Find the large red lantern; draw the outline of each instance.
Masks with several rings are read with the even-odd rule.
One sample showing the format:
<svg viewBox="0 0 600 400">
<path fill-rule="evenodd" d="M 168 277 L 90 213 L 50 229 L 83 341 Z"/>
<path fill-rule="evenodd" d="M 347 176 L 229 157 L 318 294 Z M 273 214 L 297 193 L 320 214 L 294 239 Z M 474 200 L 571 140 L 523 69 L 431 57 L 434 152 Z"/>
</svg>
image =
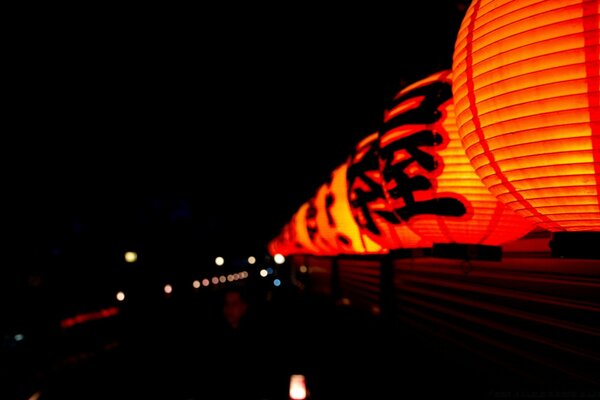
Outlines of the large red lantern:
<svg viewBox="0 0 600 400">
<path fill-rule="evenodd" d="M 466 156 L 457 132 L 451 86 L 451 71 L 447 70 L 432 75 L 401 90 L 395 97 L 391 105 L 384 113 L 384 122 L 379 139 L 379 156 L 385 197 L 394 213 L 401 221 L 422 237 L 436 244 L 464 244 L 497 246 L 520 238 L 533 229 L 534 225 L 512 211 L 489 192 L 475 172 Z"/>
<path fill-rule="evenodd" d="M 414 232 L 393 212 L 388 203 L 383 190 L 381 173 L 379 168 L 378 147 L 378 133 L 373 133 L 359 143 L 349 160 L 347 175 L 348 197 L 352 212 L 361 232 L 382 247 L 390 250 L 424 248 L 432 247 L 431 241 L 425 239 Z"/>
<path fill-rule="evenodd" d="M 600 3 L 596 0 L 474 0 L 466 13 L 457 37 L 453 59 L 453 90 L 459 134 L 471 163 L 484 183 L 495 196 L 519 214 L 541 227 L 554 232 L 600 231 Z"/>
<path fill-rule="evenodd" d="M 347 178 L 348 165 L 344 163 L 334 170 L 331 175 L 331 179 L 320 187 L 315 197 L 316 217 L 317 229 L 321 238 L 337 253 L 346 254 L 380 253 L 385 251 L 382 247 L 361 232 L 353 216 L 348 199 Z"/>
</svg>

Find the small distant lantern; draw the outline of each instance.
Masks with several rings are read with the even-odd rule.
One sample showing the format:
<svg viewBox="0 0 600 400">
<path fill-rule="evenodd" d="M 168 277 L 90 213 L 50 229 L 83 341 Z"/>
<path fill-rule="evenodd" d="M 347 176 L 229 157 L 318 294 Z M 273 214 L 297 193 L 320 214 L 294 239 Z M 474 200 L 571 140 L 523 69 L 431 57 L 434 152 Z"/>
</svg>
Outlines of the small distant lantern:
<svg viewBox="0 0 600 400">
<path fill-rule="evenodd" d="M 332 255 L 336 254 L 334 250 L 319 234 L 316 224 L 316 209 L 314 203 L 314 198 L 302 204 L 293 217 L 293 222 L 294 236 L 299 245 L 294 253 L 301 254 L 326 255 Z"/>
<path fill-rule="evenodd" d="M 348 199 L 347 180 L 346 180 L 348 165 L 342 164 L 332 172 L 331 179 L 320 187 L 315 197 L 315 206 L 317 210 L 316 219 L 317 228 L 321 237 L 336 253 L 345 254 L 378 253 L 384 251 L 382 247 L 368 237 L 362 234 L 353 216 Z"/>
<path fill-rule="evenodd" d="M 284 226 L 278 235 L 269 242 L 267 246 L 268 253 L 272 256 L 279 253 L 285 256 L 292 254 L 303 253 L 302 249 L 302 245 L 298 243 L 295 237 L 295 230 L 293 227 L 293 220 L 284 225 Z"/>
<path fill-rule="evenodd" d="M 422 237 L 434 243 L 434 254 L 438 244 L 451 244 L 497 246 L 520 238 L 533 229 L 534 225 L 512 211 L 487 190 L 469 162 L 458 135 L 451 89 L 451 71 L 445 70 L 431 75 L 401 90 L 394 98 L 391 105 L 384 113 L 384 121 L 379 138 L 379 157 L 385 198 L 398 219 Z"/>
</svg>

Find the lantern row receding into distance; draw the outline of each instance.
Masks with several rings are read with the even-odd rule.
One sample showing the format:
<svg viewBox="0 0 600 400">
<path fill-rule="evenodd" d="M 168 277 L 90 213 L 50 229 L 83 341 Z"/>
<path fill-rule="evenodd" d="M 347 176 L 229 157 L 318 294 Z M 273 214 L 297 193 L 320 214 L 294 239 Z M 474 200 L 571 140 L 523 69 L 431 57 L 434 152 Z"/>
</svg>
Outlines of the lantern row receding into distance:
<svg viewBox="0 0 600 400">
<path fill-rule="evenodd" d="M 438 248 L 447 244 L 455 245 L 498 246 L 519 238 L 534 229 L 534 225 L 508 208 L 488 191 L 471 166 L 460 141 L 454 113 L 452 90 L 451 71 L 441 71 L 402 89 L 395 97 L 384 113 L 381 130 L 368 136 L 357 145 L 347 162 L 332 173 L 331 179 L 320 187 L 315 196 L 301 206 L 293 217 L 292 222 L 271 245 L 293 253 L 325 255 L 379 253 L 395 250 Z"/>
<path fill-rule="evenodd" d="M 451 71 L 442 71 L 401 90 L 385 113 L 382 126 L 360 144 L 350 158 L 347 173 L 348 200 L 360 233 L 385 249 L 413 248 L 448 243 L 499 245 L 524 235 L 535 226 L 553 232 L 553 255 L 582 257 L 581 247 L 593 248 L 595 258 L 600 256 L 595 249 L 600 233 L 600 1 L 593 0 L 473 0 L 465 15 L 456 39 Z M 310 249 L 294 239 L 299 234 L 281 233 L 292 238 L 292 244 L 279 237 L 276 241 L 278 246 L 295 252 Z M 491 200 L 479 187 L 473 171 L 497 201 Z M 310 220 L 299 225 L 312 229 Z M 325 242 L 331 245 L 333 236 L 325 236 Z M 571 249 L 582 240 L 587 244 Z M 559 246 L 559 238 L 570 238 Z M 464 154 L 474 170 L 462 159 Z M 564 253 L 554 253 L 561 246 Z M 289 231 L 298 224 L 290 224 Z"/>
</svg>

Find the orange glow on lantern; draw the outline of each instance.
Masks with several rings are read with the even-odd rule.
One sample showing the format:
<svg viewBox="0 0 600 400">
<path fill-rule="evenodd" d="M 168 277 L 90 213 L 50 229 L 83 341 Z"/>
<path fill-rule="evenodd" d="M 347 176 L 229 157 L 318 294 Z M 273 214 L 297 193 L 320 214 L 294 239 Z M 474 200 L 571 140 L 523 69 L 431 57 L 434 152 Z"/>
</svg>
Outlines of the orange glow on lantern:
<svg viewBox="0 0 600 400">
<path fill-rule="evenodd" d="M 384 251 L 380 245 L 361 233 L 352 213 L 348 199 L 347 176 L 348 164 L 342 164 L 332 172 L 330 181 L 320 187 L 315 197 L 315 206 L 317 210 L 316 219 L 317 228 L 320 236 L 335 252 L 343 254 L 376 253 L 380 253 Z"/>
<path fill-rule="evenodd" d="M 284 225 L 280 233 L 268 243 L 267 248 L 270 255 L 281 254 L 285 256 L 292 254 L 304 253 L 303 247 L 297 240 L 295 235 L 296 235 L 293 218 L 291 221 Z"/>
<path fill-rule="evenodd" d="M 518 239 L 534 229 L 534 225 L 508 208 L 487 190 L 470 164 L 459 137 L 454 112 L 451 85 L 451 71 L 447 70 L 432 75 L 405 88 L 396 95 L 390 107 L 384 114 L 384 122 L 379 139 L 379 155 L 385 197 L 394 213 L 405 224 L 422 237 L 435 243 L 470 244 L 496 246 Z"/>
<path fill-rule="evenodd" d="M 550 1 L 514 0 L 508 1 L 474 0 L 466 13 L 457 37 L 453 59 L 453 90 L 458 131 L 471 163 L 483 182 L 496 197 L 519 214 L 541 227 L 554 232 L 569 231 L 600 231 L 600 3 L 596 0 L 556 0 Z"/>
<path fill-rule="evenodd" d="M 388 203 L 383 190 L 381 174 L 379 167 L 378 148 L 378 133 L 373 133 L 360 142 L 349 160 L 347 175 L 348 196 L 353 216 L 359 227 L 361 233 L 382 247 L 389 250 L 423 248 L 432 247 L 431 241 L 424 239 L 414 232 L 395 215 Z"/>
<path fill-rule="evenodd" d="M 276 237 L 269 242 L 267 246 L 267 250 L 270 255 L 273 256 L 276 254 L 281 254 L 285 256 L 292 254 L 294 252 L 292 248 L 288 246 L 290 244 L 285 242 L 282 238 L 280 233 L 280 235 Z"/>
<path fill-rule="evenodd" d="M 300 245 L 295 252 L 301 254 L 328 255 L 336 255 L 335 251 L 319 234 L 316 224 L 316 210 L 313 198 L 307 202 L 303 203 L 293 217 L 294 225 L 294 236 Z"/>
</svg>

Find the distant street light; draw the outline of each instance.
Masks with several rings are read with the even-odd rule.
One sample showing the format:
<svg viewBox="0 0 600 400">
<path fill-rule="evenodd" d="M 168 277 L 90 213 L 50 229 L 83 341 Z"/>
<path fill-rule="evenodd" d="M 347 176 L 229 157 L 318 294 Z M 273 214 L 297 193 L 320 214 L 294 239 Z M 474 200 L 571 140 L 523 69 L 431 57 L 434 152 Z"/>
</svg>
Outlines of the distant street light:
<svg viewBox="0 0 600 400">
<path fill-rule="evenodd" d="M 124 255 L 125 261 L 128 263 L 133 263 L 137 260 L 138 256 L 136 252 L 132 251 L 126 251 Z"/>
</svg>

